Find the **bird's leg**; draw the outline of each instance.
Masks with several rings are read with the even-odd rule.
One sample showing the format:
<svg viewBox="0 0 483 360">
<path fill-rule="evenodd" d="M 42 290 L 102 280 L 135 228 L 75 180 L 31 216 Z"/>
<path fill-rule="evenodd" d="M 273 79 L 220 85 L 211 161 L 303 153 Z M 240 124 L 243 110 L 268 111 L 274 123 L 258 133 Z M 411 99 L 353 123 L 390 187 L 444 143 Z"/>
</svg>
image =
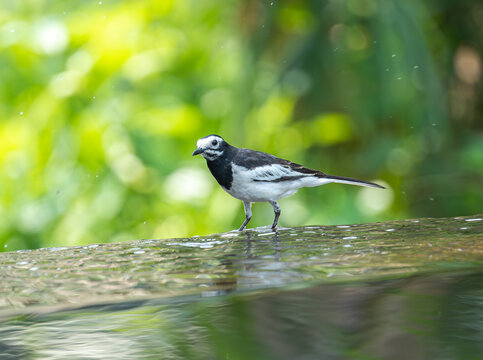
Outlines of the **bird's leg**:
<svg viewBox="0 0 483 360">
<path fill-rule="evenodd" d="M 250 220 L 252 215 L 251 208 L 251 203 L 246 201 L 243 201 L 245 213 L 245 216 L 246 218 L 244 222 L 239 229 L 239 231 L 245 230 L 244 229 Z"/>
<path fill-rule="evenodd" d="M 272 200 L 274 201 L 269 201 L 273 208 L 275 213 L 275 217 L 274 221 L 272 225 L 272 230 L 275 230 L 277 225 L 278 220 L 281 213 L 281 209 L 278 203 L 279 202 Z"/>
</svg>

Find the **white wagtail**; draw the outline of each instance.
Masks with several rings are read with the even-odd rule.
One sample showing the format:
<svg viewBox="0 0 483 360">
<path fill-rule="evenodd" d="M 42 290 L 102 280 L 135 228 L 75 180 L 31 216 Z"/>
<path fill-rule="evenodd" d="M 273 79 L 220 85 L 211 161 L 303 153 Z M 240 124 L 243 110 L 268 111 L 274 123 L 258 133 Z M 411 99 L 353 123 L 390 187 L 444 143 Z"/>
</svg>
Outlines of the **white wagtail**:
<svg viewBox="0 0 483 360">
<path fill-rule="evenodd" d="M 274 209 L 275 218 L 271 228 L 275 231 L 281 210 L 277 200 L 295 194 L 298 189 L 304 187 L 313 187 L 330 183 L 340 183 L 363 186 L 380 188 L 384 187 L 374 183 L 351 178 L 328 175 L 320 171 L 310 169 L 298 164 L 279 158 L 267 153 L 232 146 L 218 135 L 209 135 L 197 140 L 197 148 L 192 155 L 200 154 L 207 160 L 207 164 L 212 174 L 224 190 L 234 197 L 243 201 L 246 219 L 239 229 L 240 232 L 245 228 L 252 216 L 251 207 L 252 202 L 269 202 Z"/>
</svg>

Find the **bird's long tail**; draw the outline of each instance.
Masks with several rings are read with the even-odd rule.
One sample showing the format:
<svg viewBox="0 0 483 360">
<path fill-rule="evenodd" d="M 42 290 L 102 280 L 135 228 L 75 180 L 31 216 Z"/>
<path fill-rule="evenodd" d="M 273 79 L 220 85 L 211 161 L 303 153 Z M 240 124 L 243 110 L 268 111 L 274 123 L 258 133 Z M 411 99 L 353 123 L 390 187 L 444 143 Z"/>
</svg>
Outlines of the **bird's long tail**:
<svg viewBox="0 0 483 360">
<path fill-rule="evenodd" d="M 377 188 L 386 189 L 383 186 L 370 182 L 352 178 L 332 175 L 325 175 L 326 180 L 327 179 L 332 181 L 331 182 L 347 184 L 354 185 L 369 187 L 373 187 Z"/>
</svg>

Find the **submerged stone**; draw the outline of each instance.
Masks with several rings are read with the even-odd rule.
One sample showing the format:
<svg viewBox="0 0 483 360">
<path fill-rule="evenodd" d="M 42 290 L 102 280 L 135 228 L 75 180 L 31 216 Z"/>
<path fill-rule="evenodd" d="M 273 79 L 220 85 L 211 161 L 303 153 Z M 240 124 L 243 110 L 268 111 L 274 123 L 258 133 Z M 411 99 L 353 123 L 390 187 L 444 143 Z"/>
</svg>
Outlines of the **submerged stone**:
<svg viewBox="0 0 483 360">
<path fill-rule="evenodd" d="M 242 291 L 281 286 L 310 281 L 324 282 L 335 279 L 357 281 L 362 277 L 399 277 L 425 271 L 449 271 L 483 265 L 483 222 L 480 215 L 465 217 L 395 221 L 370 224 L 284 228 L 276 232 L 266 227 L 250 229 L 243 233 L 233 232 L 188 238 L 97 244 L 81 247 L 67 247 L 0 253 L 0 311 L 36 305 L 78 305 L 145 298 L 200 294 L 207 291 Z M 31 275 L 35 268 L 35 278 Z"/>
<path fill-rule="evenodd" d="M 449 219 L 423 219 L 359 225 L 319 226 L 281 229 L 275 233 L 266 228 L 181 239 L 149 240 L 68 248 L 44 249 L 0 254 L 0 357 L 8 359 L 59 359 L 70 358 L 109 359 L 315 359 L 476 359 L 482 351 L 483 228 L 482 215 Z"/>
</svg>

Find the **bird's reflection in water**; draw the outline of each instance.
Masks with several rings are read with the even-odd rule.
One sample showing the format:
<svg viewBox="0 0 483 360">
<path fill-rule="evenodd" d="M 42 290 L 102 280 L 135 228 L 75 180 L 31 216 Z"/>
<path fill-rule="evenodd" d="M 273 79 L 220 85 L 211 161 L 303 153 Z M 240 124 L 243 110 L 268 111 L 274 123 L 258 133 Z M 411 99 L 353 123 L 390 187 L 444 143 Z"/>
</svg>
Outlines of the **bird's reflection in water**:
<svg viewBox="0 0 483 360">
<path fill-rule="evenodd" d="M 222 287 L 225 293 L 228 293 L 238 289 L 246 288 L 249 284 L 252 289 L 254 283 L 263 287 L 272 282 L 270 278 L 275 275 L 274 270 L 277 270 L 278 277 L 282 268 L 282 260 L 279 233 L 275 232 L 260 236 L 259 232 L 252 231 L 248 230 L 243 233 L 243 237 L 238 237 L 233 243 L 232 251 L 226 253 L 221 260 L 219 264 L 223 267 L 227 275 L 226 277 L 216 279 L 213 283 L 214 286 Z"/>
</svg>

